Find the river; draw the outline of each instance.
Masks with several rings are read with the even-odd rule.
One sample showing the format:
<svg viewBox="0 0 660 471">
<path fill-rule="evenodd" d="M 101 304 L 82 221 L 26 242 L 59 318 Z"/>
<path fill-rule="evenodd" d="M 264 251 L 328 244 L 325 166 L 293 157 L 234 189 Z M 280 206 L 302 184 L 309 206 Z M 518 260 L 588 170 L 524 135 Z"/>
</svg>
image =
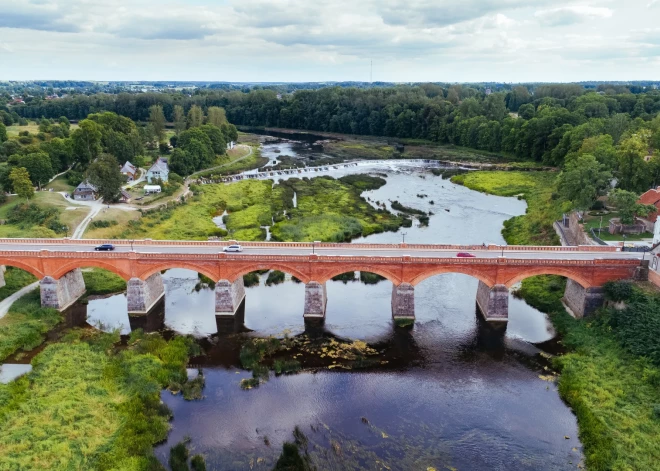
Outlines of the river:
<svg viewBox="0 0 660 471">
<path fill-rule="evenodd" d="M 219 334 L 215 318 L 213 289 L 199 285 L 196 273 L 176 268 L 165 273 L 166 296 L 160 313 L 149 320 L 148 329 L 166 328 L 181 333 L 190 333 L 200 338 L 207 355 L 193 360 L 201 369 L 206 381 L 203 400 L 189 402 L 164 390 L 161 397 L 174 413 L 169 440 L 156 448 L 157 457 L 166 465 L 170 447 L 189 436 L 192 452 L 206 455 L 208 469 L 229 470 L 272 469 L 285 441 L 291 441 L 296 425 L 308 437 L 311 459 L 319 470 L 574 470 L 582 458 L 575 417 L 559 397 L 555 383 L 544 380 L 546 362 L 536 344 L 551 340 L 555 334 L 545 315 L 510 296 L 510 321 L 505 333 L 491 330 L 480 319 L 475 307 L 477 280 L 461 274 L 443 274 L 426 280 L 415 287 L 416 323 L 412 329 L 394 329 L 391 319 L 391 283 L 386 280 L 372 286 L 356 282 L 327 282 L 328 299 L 325 334 L 333 337 L 368 341 L 389 359 L 385 366 L 359 371 L 320 369 L 273 377 L 256 389 L 242 390 L 238 383 L 251 374 L 241 369 L 238 353 L 245 337 L 296 335 L 304 331 L 303 317 L 304 286 L 289 280 L 277 286 L 266 286 L 263 274 L 260 285 L 246 289 L 244 334 Z M 423 171 L 378 168 L 373 170 L 386 175 L 387 185 L 363 195 L 373 203 L 397 200 L 407 206 L 433 212 L 427 228 L 417 224 L 396 233 L 373 234 L 359 242 L 401 242 L 403 238 L 412 243 L 504 244 L 500 231 L 505 220 L 525 212 L 525 201 L 480 194 Z M 124 293 L 90 301 L 87 307 L 88 322 L 106 329 L 121 328 L 124 334 L 131 332 Z M 296 145 L 286 141 L 286 154 L 294 153 Z"/>
</svg>

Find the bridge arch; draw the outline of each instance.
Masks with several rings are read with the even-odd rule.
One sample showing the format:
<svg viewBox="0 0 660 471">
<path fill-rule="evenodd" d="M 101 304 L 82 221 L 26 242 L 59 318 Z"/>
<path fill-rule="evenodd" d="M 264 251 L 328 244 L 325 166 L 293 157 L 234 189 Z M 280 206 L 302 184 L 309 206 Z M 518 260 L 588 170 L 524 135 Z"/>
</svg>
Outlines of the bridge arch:
<svg viewBox="0 0 660 471">
<path fill-rule="evenodd" d="M 322 283 L 328 281 L 337 276 L 345 273 L 358 271 L 363 272 L 373 273 L 381 276 L 392 282 L 394 285 L 398 285 L 402 283 L 401 277 L 398 276 L 386 269 L 380 267 L 376 265 L 372 265 L 367 267 L 358 265 L 352 265 L 349 264 L 324 271 L 323 276 L 318 276 L 319 280 L 313 280 Z"/>
<path fill-rule="evenodd" d="M 137 274 L 137 278 L 144 280 L 146 280 L 151 276 L 156 273 L 171 269 L 185 269 L 197 272 L 217 282 L 220 278 L 217 268 L 194 263 L 195 262 L 175 261 L 165 262 L 150 266 Z"/>
<path fill-rule="evenodd" d="M 457 265 L 445 266 L 440 266 L 421 273 L 410 280 L 409 283 L 415 286 L 425 280 L 434 276 L 453 273 L 467 275 L 477 279 L 490 287 L 494 286 L 496 284 L 496 280 L 491 276 L 478 268 L 456 264 Z"/>
<path fill-rule="evenodd" d="M 119 268 L 115 264 L 99 259 L 78 259 L 65 264 L 60 267 L 50 275 L 55 279 L 58 279 L 75 269 L 80 268 L 100 268 L 112 272 L 127 281 L 131 278 L 130 274 Z"/>
<path fill-rule="evenodd" d="M 3 259 L 5 260 L 0 259 L 0 265 L 8 266 L 18 268 L 28 272 L 33 275 L 39 279 L 43 279 L 46 275 L 42 272 L 38 270 L 31 264 L 25 263 L 20 260 L 14 259 Z"/>
<path fill-rule="evenodd" d="M 275 262 L 265 262 L 261 263 L 255 263 L 238 268 L 226 275 L 228 281 L 233 282 L 237 279 L 249 273 L 261 270 L 277 270 L 286 273 L 295 277 L 304 283 L 318 280 L 313 280 L 306 274 L 302 272 L 293 266 L 286 264 Z"/>
<path fill-rule="evenodd" d="M 553 266 L 538 266 L 540 267 L 529 268 L 522 272 L 517 274 L 504 283 L 507 288 L 511 288 L 511 287 L 527 278 L 542 275 L 555 275 L 564 277 L 572 280 L 584 288 L 591 288 L 593 285 L 587 277 L 569 268 L 565 268 Z"/>
</svg>

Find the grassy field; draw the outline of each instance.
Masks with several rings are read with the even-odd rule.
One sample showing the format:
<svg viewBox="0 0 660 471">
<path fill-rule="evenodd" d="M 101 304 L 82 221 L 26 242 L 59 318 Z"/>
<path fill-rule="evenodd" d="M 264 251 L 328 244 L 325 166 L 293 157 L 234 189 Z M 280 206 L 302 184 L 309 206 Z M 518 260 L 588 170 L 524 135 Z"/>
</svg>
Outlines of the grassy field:
<svg viewBox="0 0 660 471">
<path fill-rule="evenodd" d="M 552 201 L 552 196 L 555 186 L 556 172 L 536 172 L 500 171 L 486 172 L 478 171 L 452 177 L 451 181 L 477 191 L 502 196 L 518 196 L 525 199 L 528 205 L 526 214 L 505 221 L 502 233 L 509 245 L 559 245 L 559 240 L 553 228 L 553 222 L 560 218 L 561 214 L 558 202 Z"/>
<path fill-rule="evenodd" d="M 180 336 L 168 342 L 156 334 L 144 335 L 139 331 L 132 333 L 128 348 L 114 349 L 119 336 L 92 331 L 73 330 L 59 343 L 51 345 L 35 357 L 31 373 L 7 385 L 0 385 L 0 469 L 42 470 L 48 469 L 143 470 L 163 470 L 152 452 L 154 444 L 166 438 L 169 426 L 170 411 L 160 402 L 160 391 L 164 386 L 178 391 L 186 381 L 185 365 L 190 354 L 196 353 L 193 340 Z"/>
<path fill-rule="evenodd" d="M 51 189 L 55 192 L 64 192 L 73 193 L 75 188 L 71 185 L 68 184 L 66 174 L 63 174 L 54 179 L 54 180 L 44 187 L 46 189 Z"/>
<path fill-rule="evenodd" d="M 79 225 L 89 212 L 89 208 L 84 206 L 78 205 L 69 200 L 65 200 L 63 196 L 54 192 L 36 192 L 30 202 L 34 203 L 43 208 L 55 208 L 59 211 L 58 218 L 61 223 L 69 227 L 69 235 L 71 235 L 74 229 Z M 58 234 L 46 227 L 36 225 L 28 227 L 21 227 L 10 224 L 4 224 L 0 226 L 0 237 L 44 237 L 48 238 L 53 237 L 64 236 L 64 234 Z M 10 196 L 7 202 L 0 207 L 0 220 L 4 220 L 8 218 L 10 210 L 24 201 L 15 196 Z M 75 210 L 66 210 L 67 207 L 76 208 Z"/>
<path fill-rule="evenodd" d="M 196 176 L 200 176 L 212 178 L 213 177 L 236 174 L 248 170 L 258 168 L 268 163 L 269 159 L 262 157 L 258 146 L 252 146 L 252 154 L 245 158 L 246 154 L 244 148 L 236 148 L 230 151 L 224 156 L 214 163 L 215 167 L 221 166 L 221 168 L 217 168 L 196 174 Z"/>
<path fill-rule="evenodd" d="M 20 350 L 28 351 L 40 345 L 45 340 L 45 334 L 58 324 L 62 319 L 59 312 L 55 309 L 41 308 L 39 289 L 35 290 L 16 301 L 11 307 L 7 315 L 0 319 L 0 361 Z"/>
<path fill-rule="evenodd" d="M 104 221 L 115 222 L 118 224 L 105 228 L 101 227 L 95 228 L 91 223 L 87 228 L 82 238 L 93 239 L 102 239 L 111 238 L 117 232 L 117 228 L 126 228 L 131 221 L 139 220 L 141 213 L 138 211 L 126 211 L 112 208 L 104 212 L 100 212 L 97 216 L 94 217 L 94 221 Z"/>
<path fill-rule="evenodd" d="M 26 286 L 38 280 L 31 274 L 23 270 L 13 267 L 7 267 L 6 271 L 4 274 L 5 286 L 0 288 L 0 301 L 1 301 Z"/>
<path fill-rule="evenodd" d="M 620 343 L 622 328 L 612 321 L 612 311 L 603 310 L 593 318 L 576 320 L 567 313 L 561 302 L 566 280 L 554 276 L 532 277 L 524 281 L 520 293 L 529 304 L 549 314 L 562 339 L 563 344 L 570 352 L 554 359 L 554 365 L 561 373 L 558 386 L 561 396 L 573 409 L 577 417 L 588 470 L 596 471 L 625 470 L 660 470 L 660 448 L 657 441 L 660 436 L 660 368 L 643 357 L 632 354 Z M 648 317 L 638 331 L 628 333 L 635 339 L 643 338 L 651 325 L 656 325 L 656 330 L 651 341 L 658 345 L 657 328 L 660 323 L 659 299 L 657 292 L 652 295 L 654 308 L 646 311 Z"/>
<path fill-rule="evenodd" d="M 374 210 L 360 195 L 364 186 L 359 178 L 350 180 L 337 180 L 325 177 L 308 180 L 291 179 L 273 187 L 271 181 L 243 181 L 228 185 L 205 185 L 192 188 L 196 195 L 185 204 L 166 209 L 148 212 L 141 219 L 99 230 L 90 230 L 85 237 L 135 238 L 204 240 L 211 236 L 224 236 L 225 232 L 213 223 L 212 218 L 221 215 L 227 209 L 226 226 L 229 233 L 227 237 L 239 240 L 264 240 L 266 233 L 260 226 L 272 225 L 273 240 L 309 240 L 344 241 L 356 236 L 396 229 L 404 223 L 403 218 L 394 216 L 382 210 Z M 298 208 L 293 208 L 293 192 L 298 194 Z M 368 184 L 373 184 L 373 178 L 361 177 Z M 377 180 L 377 185 L 383 185 L 384 181 Z"/>
<path fill-rule="evenodd" d="M 124 279 L 117 275 L 106 270 L 95 268 L 82 271 L 86 289 L 86 295 L 102 295 L 126 291 L 126 283 Z"/>
<path fill-rule="evenodd" d="M 31 134 L 36 135 L 39 131 L 39 126 L 35 122 L 31 121 L 26 126 L 12 125 L 7 127 L 7 137 L 18 137 L 20 132 L 27 131 Z"/>
</svg>

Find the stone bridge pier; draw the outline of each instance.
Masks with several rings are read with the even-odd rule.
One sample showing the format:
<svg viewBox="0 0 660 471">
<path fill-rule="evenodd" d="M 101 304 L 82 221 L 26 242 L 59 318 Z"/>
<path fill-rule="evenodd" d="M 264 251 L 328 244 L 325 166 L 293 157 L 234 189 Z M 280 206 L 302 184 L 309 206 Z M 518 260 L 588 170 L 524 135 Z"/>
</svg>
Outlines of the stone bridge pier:
<svg viewBox="0 0 660 471">
<path fill-rule="evenodd" d="M 5 286 L 6 284 L 4 276 L 4 274 L 6 270 L 6 266 L 2 265 L 0 267 L 0 288 Z"/>
<path fill-rule="evenodd" d="M 305 321 L 324 321 L 326 313 L 327 299 L 326 283 L 319 283 L 315 281 L 311 281 L 305 285 L 304 317 Z"/>
<path fill-rule="evenodd" d="M 508 310 L 509 290 L 505 285 L 497 284 L 491 287 L 480 280 L 477 292 L 476 303 L 485 320 L 489 322 L 508 322 Z"/>
<path fill-rule="evenodd" d="M 137 278 L 131 278 L 127 284 L 127 301 L 129 314 L 147 314 L 164 295 L 165 293 L 163 281 L 160 272 L 156 272 L 145 280 Z"/>
<path fill-rule="evenodd" d="M 414 321 L 415 317 L 414 286 L 408 283 L 402 283 L 398 286 L 393 284 L 392 291 L 391 307 L 392 311 L 392 316 L 395 322 L 408 321 Z"/>
<path fill-rule="evenodd" d="M 233 283 L 227 280 L 219 280 L 215 285 L 215 309 L 216 317 L 234 317 L 241 306 L 244 302 L 246 296 L 243 277 L 239 276 Z"/>
<path fill-rule="evenodd" d="M 81 270 L 79 268 L 71 271 L 62 276 L 58 279 L 48 276 L 44 277 L 40 282 L 40 287 L 41 303 L 42 307 L 54 308 L 61 311 L 67 308 L 83 295 L 86 290 Z"/>
<path fill-rule="evenodd" d="M 604 304 L 604 293 L 602 287 L 595 287 L 585 288 L 575 281 L 568 279 L 563 299 L 564 303 L 570 308 L 576 318 L 581 318 L 591 314 Z"/>
</svg>

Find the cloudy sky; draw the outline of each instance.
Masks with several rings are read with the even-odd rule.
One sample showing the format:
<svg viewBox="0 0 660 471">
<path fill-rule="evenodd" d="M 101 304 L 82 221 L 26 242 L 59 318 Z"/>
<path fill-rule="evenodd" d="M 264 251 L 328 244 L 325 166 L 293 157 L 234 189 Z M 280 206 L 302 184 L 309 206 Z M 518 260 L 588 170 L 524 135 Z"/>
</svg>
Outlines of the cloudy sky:
<svg viewBox="0 0 660 471">
<path fill-rule="evenodd" d="M 321 2 L 297 0 L 0 0 L 0 79 L 160 80 L 275 81 L 306 81 L 369 80 L 372 59 L 374 81 L 497 81 L 660 80 L 660 0 L 585 0 L 328 0 Z"/>
</svg>

